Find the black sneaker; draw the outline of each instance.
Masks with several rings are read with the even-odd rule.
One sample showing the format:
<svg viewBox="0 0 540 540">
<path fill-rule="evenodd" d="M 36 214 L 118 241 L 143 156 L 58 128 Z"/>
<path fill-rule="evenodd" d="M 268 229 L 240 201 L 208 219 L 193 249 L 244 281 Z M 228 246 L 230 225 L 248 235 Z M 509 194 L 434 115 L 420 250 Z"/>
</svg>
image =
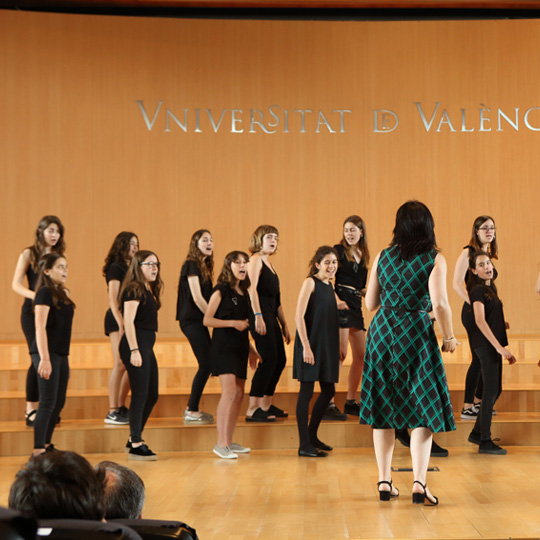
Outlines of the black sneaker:
<svg viewBox="0 0 540 540">
<path fill-rule="evenodd" d="M 483 441 L 480 443 L 478 453 L 482 454 L 503 455 L 507 455 L 507 450 L 495 444 L 493 440 L 489 440 L 487 441 Z"/>
<path fill-rule="evenodd" d="M 153 461 L 157 460 L 157 455 L 149 449 L 147 445 L 143 443 L 143 444 L 137 447 L 132 446 L 129 450 L 128 459 L 147 461 Z"/>
<path fill-rule="evenodd" d="M 360 406 L 359 402 L 354 401 L 351 403 L 347 401 L 346 401 L 344 405 L 344 413 L 348 415 L 359 416 L 360 412 Z"/>
<path fill-rule="evenodd" d="M 468 408 L 463 408 L 461 412 L 461 418 L 464 419 L 475 419 L 477 418 L 479 409 L 477 409 L 474 405 Z"/>
<path fill-rule="evenodd" d="M 125 425 L 129 423 L 129 419 L 121 415 L 119 409 L 118 409 L 112 412 L 108 412 L 104 421 L 106 424 L 117 425 Z"/>
<path fill-rule="evenodd" d="M 430 452 L 431 457 L 448 457 L 449 453 L 448 450 L 441 447 L 433 440 L 432 441 L 431 454 Z"/>
<path fill-rule="evenodd" d="M 121 406 L 117 411 L 119 415 L 128 420 L 129 422 L 129 410 L 127 407 L 123 406 Z"/>
<path fill-rule="evenodd" d="M 46 453 L 51 452 L 59 451 L 55 448 L 54 444 L 49 444 L 46 448 L 45 446 L 45 451 Z"/>
<path fill-rule="evenodd" d="M 471 432 L 468 438 L 468 442 L 478 445 L 480 445 L 482 442 L 480 436 L 472 432 Z"/>
<path fill-rule="evenodd" d="M 343 413 L 334 405 L 330 405 L 323 416 L 322 420 L 335 421 L 347 421 L 347 414 Z"/>
</svg>

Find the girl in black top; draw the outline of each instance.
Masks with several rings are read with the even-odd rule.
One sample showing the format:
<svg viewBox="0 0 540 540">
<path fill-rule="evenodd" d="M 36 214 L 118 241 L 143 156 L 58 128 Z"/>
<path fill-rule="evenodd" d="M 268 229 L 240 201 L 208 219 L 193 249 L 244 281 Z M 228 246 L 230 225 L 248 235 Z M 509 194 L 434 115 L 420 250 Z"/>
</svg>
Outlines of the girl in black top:
<svg viewBox="0 0 540 540">
<path fill-rule="evenodd" d="M 270 225 L 263 225 L 258 227 L 251 237 L 250 246 L 251 257 L 248 266 L 248 272 L 251 283 L 249 291 L 253 314 L 250 318 L 250 327 L 257 349 L 262 359 L 252 380 L 249 403 L 246 415 L 246 421 L 255 422 L 272 422 L 277 417 L 289 416 L 286 412 L 272 404 L 275 389 L 286 363 L 284 343 L 290 343 L 290 336 L 281 302 L 279 278 L 268 258 L 277 251 L 279 236 L 278 230 Z"/>
<path fill-rule="evenodd" d="M 193 380 L 191 392 L 184 415 L 184 423 L 192 423 L 207 424 L 213 422 L 213 415 L 199 410 L 199 404 L 205 386 L 211 372 L 210 359 L 210 346 L 211 338 L 208 330 L 203 324 L 203 319 L 212 290 L 212 283 L 214 262 L 213 257 L 213 240 L 210 232 L 204 228 L 195 232 L 191 238 L 188 253 L 182 267 L 179 281 L 176 318 L 179 322 L 182 332 L 186 335 L 198 362 L 199 368 Z"/>
<path fill-rule="evenodd" d="M 142 432 L 147 420 L 158 398 L 158 367 L 153 348 L 158 327 L 157 312 L 161 305 L 160 298 L 163 286 L 160 274 L 160 265 L 157 255 L 150 251 L 139 251 L 134 255 L 120 289 L 119 296 L 125 332 L 120 343 L 120 355 L 127 370 L 132 394 L 129 414 L 130 436 L 127 446 L 129 450 L 129 459 L 154 461 L 158 457 L 143 443 Z"/>
<path fill-rule="evenodd" d="M 335 384 L 339 378 L 339 362 L 340 358 L 338 308 L 333 287 L 330 281 L 335 275 L 338 265 L 337 251 L 329 246 L 321 246 L 316 252 L 310 263 L 310 274 L 303 284 L 299 295 L 295 318 L 297 329 L 294 352 L 293 377 L 301 382 L 296 411 L 300 443 L 298 453 L 302 457 L 326 457 L 332 448 L 318 439 L 318 428 L 329 403 L 335 392 Z M 308 426 L 309 406 L 314 390 L 314 384 L 318 380 L 322 391 L 313 407 L 311 418 Z"/>
<path fill-rule="evenodd" d="M 44 256 L 40 261 L 40 271 L 34 300 L 35 320 L 35 337 L 30 349 L 33 364 L 39 376 L 38 380 L 40 397 L 40 402 L 34 423 L 34 456 L 55 448 L 51 444 L 52 434 L 60 413 L 65 403 L 69 372 L 68 358 L 70 345 L 73 314 L 75 305 L 69 297 L 69 292 L 64 286 L 67 276 L 67 260 L 56 252 Z"/>
<path fill-rule="evenodd" d="M 44 254 L 51 253 L 65 254 L 64 228 L 58 216 L 49 215 L 41 218 L 36 229 L 34 244 L 23 250 L 18 259 L 12 282 L 12 287 L 15 292 L 25 298 L 21 313 L 21 324 L 29 349 L 35 337 L 34 314 L 31 302 L 34 298 L 39 271 L 39 261 Z M 38 379 L 37 374 L 32 363 L 30 363 L 26 381 L 26 426 L 32 426 L 36 416 L 39 400 Z M 25 276 L 27 280 L 27 286 L 24 285 Z"/>
<path fill-rule="evenodd" d="M 488 254 L 491 259 L 498 259 L 498 249 L 494 219 L 486 215 L 481 215 L 475 219 L 472 229 L 471 238 L 468 245 L 464 247 L 456 263 L 453 280 L 453 288 L 464 301 L 461 317 L 463 325 L 467 333 L 469 344 L 476 329 L 472 307 L 466 287 L 466 283 L 469 272 L 469 258 L 476 251 L 482 251 Z M 471 345 L 472 360 L 466 375 L 464 401 L 461 417 L 465 419 L 473 419 L 477 416 L 482 398 L 483 384 L 480 361 Z M 495 268 L 493 279 L 498 276 Z"/>
<path fill-rule="evenodd" d="M 124 406 L 129 390 L 129 382 L 126 370 L 120 357 L 119 348 L 120 341 L 124 331 L 122 315 L 118 303 L 118 298 L 120 287 L 132 259 L 139 248 L 138 236 L 131 232 L 123 231 L 116 236 L 105 260 L 103 274 L 107 282 L 108 292 L 109 308 L 106 313 L 104 323 L 105 333 L 110 339 L 113 358 L 113 367 L 109 381 L 109 410 L 104 421 L 109 424 L 128 424 L 128 409 Z"/>
<path fill-rule="evenodd" d="M 353 215 L 345 219 L 343 226 L 343 236 L 340 244 L 333 246 L 338 254 L 339 266 L 336 273 L 335 288 L 338 298 L 341 360 L 346 359 L 348 344 L 351 343 L 352 359 L 349 373 L 347 399 L 344 408 L 344 413 L 358 416 L 360 407 L 356 397 L 362 374 L 366 340 L 366 331 L 362 311 L 362 297 L 365 296 L 369 257 L 365 224 L 361 216 Z M 324 418 L 339 420 L 345 419 L 332 401 Z"/>
<path fill-rule="evenodd" d="M 238 453 L 248 453 L 250 449 L 233 442 L 234 432 L 243 398 L 245 382 L 247 377 L 247 361 L 255 369 L 259 356 L 249 341 L 248 336 L 250 304 L 247 292 L 250 282 L 247 276 L 247 264 L 249 257 L 245 252 L 233 251 L 226 256 L 222 270 L 208 304 L 204 319 L 204 324 L 215 329 L 213 333 L 211 351 L 212 373 L 220 378 L 222 393 L 217 410 L 217 424 L 218 440 L 213 452 L 223 459 L 236 459 Z"/>
<path fill-rule="evenodd" d="M 494 276 L 494 269 L 489 255 L 482 251 L 476 251 L 471 256 L 469 262 L 469 273 L 467 281 L 467 290 L 474 314 L 476 329 L 471 338 L 471 346 L 480 361 L 484 386 L 483 397 L 475 425 L 469 437 L 469 442 L 479 445 L 479 453 L 494 454 L 504 454 L 508 452 L 494 443 L 491 438 L 491 424 L 493 407 L 502 390 L 502 358 L 506 359 L 510 364 L 514 364 L 516 360 L 512 353 L 505 348 L 508 344 L 506 331 L 507 327 L 504 317 L 502 304 L 498 297 L 496 288 L 492 281 Z"/>
</svg>

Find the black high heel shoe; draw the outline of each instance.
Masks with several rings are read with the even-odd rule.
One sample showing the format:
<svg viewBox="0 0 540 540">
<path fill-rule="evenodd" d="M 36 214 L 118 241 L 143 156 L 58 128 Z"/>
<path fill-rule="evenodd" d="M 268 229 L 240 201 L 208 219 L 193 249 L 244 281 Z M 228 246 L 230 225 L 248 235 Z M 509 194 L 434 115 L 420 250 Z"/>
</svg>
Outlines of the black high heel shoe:
<svg viewBox="0 0 540 540">
<path fill-rule="evenodd" d="M 437 506 L 439 503 L 439 499 L 433 495 L 434 501 L 430 499 L 426 492 L 426 485 L 416 480 L 413 482 L 413 486 L 417 483 L 423 488 L 424 492 L 420 493 L 417 492 L 412 494 L 412 500 L 413 504 L 422 504 L 425 506 Z"/>
<path fill-rule="evenodd" d="M 399 497 L 399 492 L 395 495 L 392 494 L 392 489 L 394 488 L 392 482 L 393 481 L 381 481 L 376 484 L 378 488 L 381 484 L 385 484 L 391 487 L 389 491 L 383 491 L 379 490 L 379 497 L 380 501 L 389 501 L 392 499 L 390 498 L 395 498 Z"/>
</svg>

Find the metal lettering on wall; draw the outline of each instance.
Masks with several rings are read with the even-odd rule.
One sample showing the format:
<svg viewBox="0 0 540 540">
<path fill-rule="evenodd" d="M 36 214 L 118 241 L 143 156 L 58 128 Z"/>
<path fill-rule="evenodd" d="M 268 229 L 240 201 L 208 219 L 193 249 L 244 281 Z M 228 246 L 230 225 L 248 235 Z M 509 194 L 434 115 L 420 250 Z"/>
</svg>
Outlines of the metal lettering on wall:
<svg viewBox="0 0 540 540">
<path fill-rule="evenodd" d="M 434 133 L 457 133 L 518 131 L 522 128 L 535 132 L 540 131 L 540 107 L 531 107 L 522 109 L 518 107 L 506 109 L 492 108 L 481 103 L 477 109 L 460 108 L 456 109 L 446 107 L 440 102 L 428 105 L 421 102 L 412 102 L 416 112 L 414 117 L 427 132 Z M 399 113 L 388 109 L 373 109 L 373 133 L 392 133 L 400 126 Z"/>
<path fill-rule="evenodd" d="M 267 134 L 284 133 L 346 133 L 346 114 L 353 112 L 348 109 L 284 109 L 276 105 L 272 105 L 266 109 L 231 109 L 227 108 L 216 111 L 208 108 L 200 109 L 172 109 L 166 106 L 163 101 L 159 101 L 155 106 L 146 107 L 143 100 L 136 100 L 139 109 L 148 131 L 156 131 L 192 133 L 213 132 L 226 132 L 238 134 L 245 133 L 263 133 Z"/>
</svg>

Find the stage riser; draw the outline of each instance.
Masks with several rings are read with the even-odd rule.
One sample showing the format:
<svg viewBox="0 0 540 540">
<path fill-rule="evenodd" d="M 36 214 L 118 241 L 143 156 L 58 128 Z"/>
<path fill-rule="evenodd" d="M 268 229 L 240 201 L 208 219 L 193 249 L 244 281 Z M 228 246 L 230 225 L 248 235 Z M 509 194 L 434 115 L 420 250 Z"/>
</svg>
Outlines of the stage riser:
<svg viewBox="0 0 540 540">
<path fill-rule="evenodd" d="M 71 368 L 69 387 L 70 391 L 107 392 L 111 370 L 110 365 L 83 368 L 77 364 Z M 160 389 L 190 388 L 198 368 L 195 364 L 191 365 L 171 365 L 164 362 L 159 367 L 159 379 Z M 503 367 L 503 385 L 522 385 L 527 386 L 536 385 L 540 386 L 540 369 L 535 361 L 522 362 L 511 366 L 505 363 Z M 8 370 L 0 370 L 0 399 L 3 392 L 15 392 L 23 390 L 26 384 L 27 368 L 18 367 Z M 469 364 L 455 363 L 446 362 L 445 367 L 449 386 L 464 386 Z M 292 375 L 292 365 L 286 365 L 278 386 L 278 391 L 284 391 L 297 384 Z M 351 365 L 344 365 L 341 370 L 340 377 L 340 383 L 345 385 L 348 378 Z M 219 378 L 211 377 L 207 384 L 207 388 L 220 389 Z M 248 369 L 248 386 L 253 373 Z"/>
<path fill-rule="evenodd" d="M 68 396 L 65 407 L 62 413 L 63 418 L 72 420 L 103 419 L 107 412 L 109 404 L 107 394 L 88 396 Z M 496 405 L 496 409 L 505 412 L 540 412 L 540 390 L 519 390 L 504 390 Z M 188 396 L 175 394 L 161 394 L 152 416 L 160 418 L 176 417 L 182 414 L 187 404 Z M 16 398 L 0 399 L 0 418 L 5 421 L 22 421 L 25 404 L 22 394 Z M 275 403 L 294 415 L 298 393 L 294 391 L 290 391 L 276 394 Z M 205 393 L 201 401 L 200 409 L 215 414 L 220 395 L 219 393 Z M 464 390 L 452 390 L 451 399 L 455 413 L 458 417 L 463 406 Z M 341 409 L 346 399 L 346 391 L 342 389 L 336 393 L 335 401 Z M 247 408 L 249 397 L 245 395 L 241 411 L 243 414 Z"/>
<path fill-rule="evenodd" d="M 177 426 L 153 426 L 151 420 L 144 431 L 144 438 L 155 452 L 174 451 L 211 451 L 216 441 L 216 426 L 196 426 L 182 427 L 179 421 Z M 55 447 L 74 450 L 83 453 L 121 452 L 124 448 L 129 434 L 128 427 L 97 427 L 93 429 L 71 429 L 57 428 L 54 435 Z M 250 425 L 240 421 L 235 432 L 235 440 L 254 449 L 282 449 L 288 452 L 295 452 L 298 446 L 298 434 L 294 419 L 266 425 Z M 367 426 L 361 426 L 353 421 L 343 423 L 322 423 L 319 433 L 321 439 L 335 447 L 338 453 L 340 448 L 372 447 L 372 429 Z M 540 446 L 540 419 L 535 422 L 520 423 L 510 422 L 495 422 L 492 427 L 492 436 L 500 438 L 503 446 Z M 0 446 L 3 456 L 12 455 L 28 456 L 33 446 L 33 431 L 29 429 L 22 431 L 0 433 Z M 458 424 L 458 429 L 453 432 L 437 434 L 436 439 L 441 446 L 467 446 L 475 453 L 478 448 L 467 441 L 472 426 L 471 422 Z M 401 447 L 400 443 L 396 441 L 396 446 Z"/>
</svg>

